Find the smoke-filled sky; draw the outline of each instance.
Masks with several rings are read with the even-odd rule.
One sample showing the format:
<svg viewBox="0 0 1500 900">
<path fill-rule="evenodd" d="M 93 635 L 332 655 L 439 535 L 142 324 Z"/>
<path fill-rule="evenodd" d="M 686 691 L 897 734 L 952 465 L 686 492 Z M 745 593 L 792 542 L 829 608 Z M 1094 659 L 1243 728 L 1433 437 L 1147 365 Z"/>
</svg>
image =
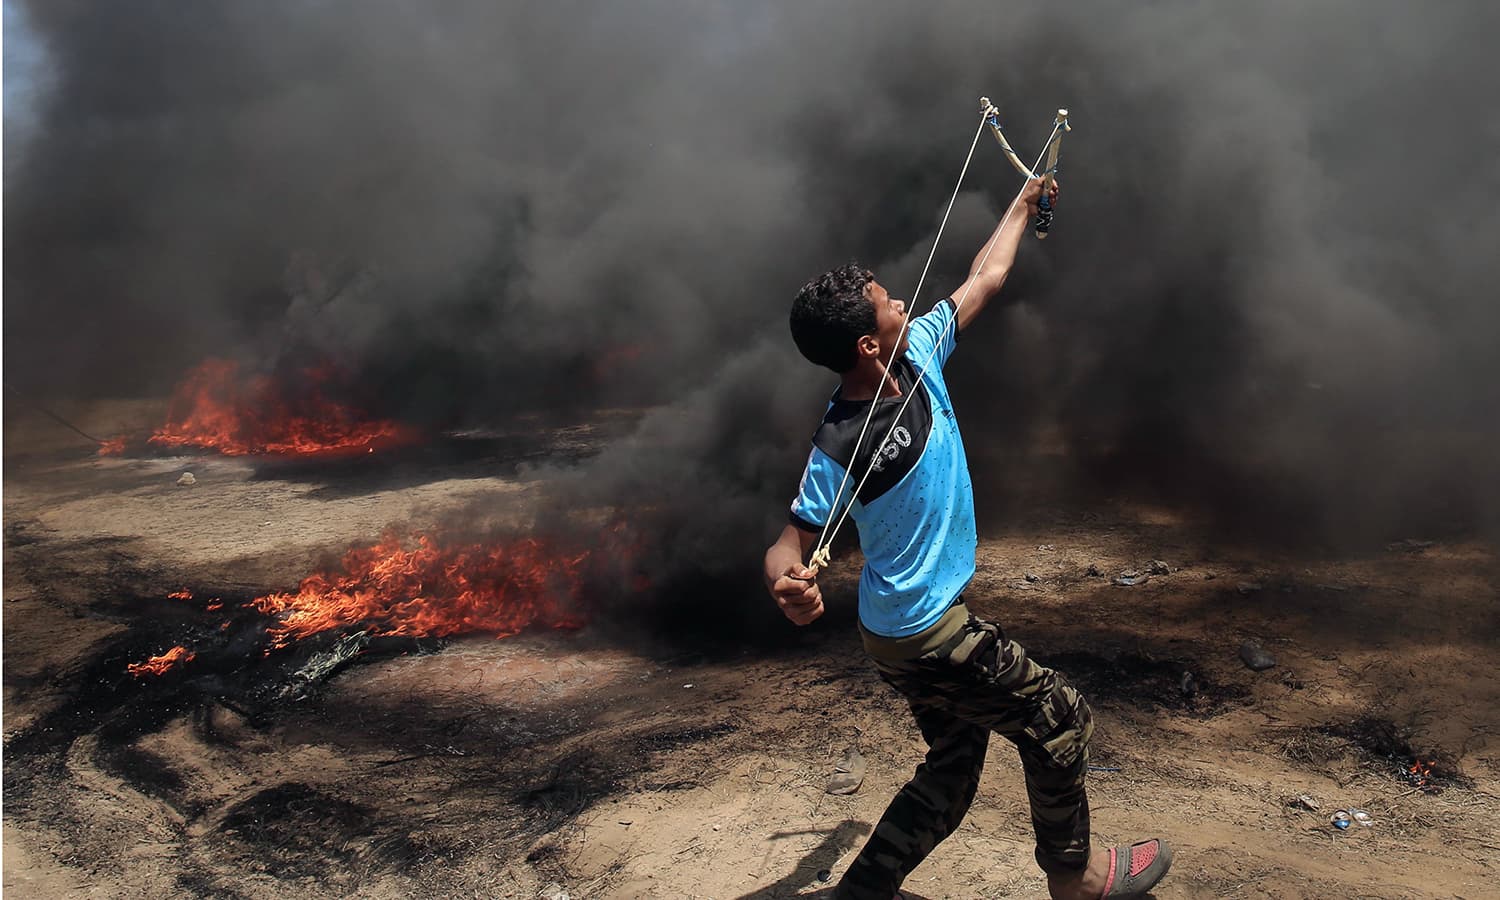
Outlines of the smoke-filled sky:
<svg viewBox="0 0 1500 900">
<path fill-rule="evenodd" d="M 1196 504 L 1222 522 L 1282 520 L 1290 532 L 1382 534 L 1500 520 L 1500 479 L 1494 461 L 1499 365 L 1500 126 L 1491 114 L 1500 8 L 1491 2 L 1047 3 L 718 3 L 94 2 L 42 0 L 6 7 L 8 56 L 16 51 L 12 19 L 26 26 L 25 104 L 6 94 L 4 378 L 40 397 L 161 392 L 203 355 L 330 355 L 355 370 L 386 413 L 440 423 L 497 421 L 516 409 L 662 403 L 637 440 L 594 463 L 591 479 L 620 502 L 655 489 L 691 507 L 715 496 L 715 525 L 691 530 L 706 547 L 761 545 L 784 510 L 831 375 L 800 362 L 785 330 L 795 289 L 822 270 L 858 257 L 898 296 L 909 295 L 978 123 L 978 96 L 994 99 L 1022 156 L 1034 156 L 1060 105 L 1074 114 L 1061 165 L 1064 194 L 1051 241 L 1026 244 L 1001 304 L 966 335 L 949 373 L 976 470 L 1048 436 L 1070 448 L 1080 485 L 1147 488 Z M 955 286 L 1019 181 L 984 135 L 918 310 Z M 975 475 L 982 489 L 1009 476 L 991 465 Z"/>
</svg>

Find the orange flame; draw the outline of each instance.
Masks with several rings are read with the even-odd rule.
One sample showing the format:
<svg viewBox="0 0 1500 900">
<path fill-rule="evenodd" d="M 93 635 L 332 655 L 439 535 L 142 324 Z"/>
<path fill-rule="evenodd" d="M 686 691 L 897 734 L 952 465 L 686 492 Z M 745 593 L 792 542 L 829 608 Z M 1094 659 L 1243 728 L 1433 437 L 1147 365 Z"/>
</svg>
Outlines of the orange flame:
<svg viewBox="0 0 1500 900">
<path fill-rule="evenodd" d="M 237 362 L 210 358 L 194 369 L 174 391 L 167 422 L 148 439 L 151 443 L 170 448 L 191 447 L 211 449 L 227 455 L 273 454 L 298 455 L 368 451 L 409 441 L 415 436 L 398 424 L 390 421 L 364 421 L 357 413 L 327 398 L 322 389 L 333 377 L 332 369 L 305 369 L 300 375 L 300 384 L 294 387 L 266 375 L 241 376 Z"/>
<path fill-rule="evenodd" d="M 1408 774 L 1412 777 L 1412 781 L 1419 786 L 1425 785 L 1432 772 L 1433 764 L 1430 762 L 1425 762 L 1418 756 L 1408 770 Z"/>
<path fill-rule="evenodd" d="M 183 646 L 179 645 L 174 647 L 163 654 L 151 657 L 146 662 L 128 664 L 126 668 L 128 673 L 136 677 L 141 677 L 148 674 L 158 676 L 163 675 L 179 663 L 189 662 L 196 657 L 196 653 L 188 650 Z"/>
<path fill-rule="evenodd" d="M 187 600 L 193 598 L 193 594 L 188 589 L 185 589 L 170 593 L 167 595 L 169 599 L 182 599 Z"/>
<path fill-rule="evenodd" d="M 426 535 L 416 535 L 410 547 L 396 531 L 387 531 L 376 545 L 350 550 L 342 560 L 342 573 L 317 573 L 304 579 L 296 592 L 274 593 L 252 600 L 250 606 L 279 619 L 270 630 L 274 646 L 285 646 L 295 640 L 332 629 L 359 624 L 376 635 L 441 637 L 469 633 L 488 633 L 498 637 L 510 636 L 533 624 L 562 629 L 582 627 L 582 620 L 567 610 L 582 593 L 582 569 L 590 553 L 559 554 L 537 539 L 520 539 L 504 545 L 472 544 L 442 547 Z"/>
<path fill-rule="evenodd" d="M 126 436 L 118 436 L 100 442 L 100 445 L 97 452 L 99 456 L 106 456 L 119 455 L 123 454 L 126 448 L 127 440 Z"/>
</svg>

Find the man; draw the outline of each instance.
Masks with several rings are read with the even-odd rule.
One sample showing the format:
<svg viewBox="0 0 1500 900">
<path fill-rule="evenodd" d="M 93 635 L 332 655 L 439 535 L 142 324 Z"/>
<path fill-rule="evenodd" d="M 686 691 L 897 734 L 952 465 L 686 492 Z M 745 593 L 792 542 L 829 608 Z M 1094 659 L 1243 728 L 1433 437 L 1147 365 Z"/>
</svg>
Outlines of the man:
<svg viewBox="0 0 1500 900">
<path fill-rule="evenodd" d="M 942 369 L 962 333 L 1003 285 L 1042 195 L 1042 180 L 1031 180 L 975 259 L 967 280 L 951 297 L 907 325 L 907 307 L 857 265 L 835 269 L 804 286 L 794 302 L 789 324 L 803 356 L 840 374 L 841 382 L 818 429 L 788 525 L 764 556 L 767 587 L 787 618 L 802 626 L 824 611 L 816 571 L 804 565 L 828 522 L 841 516 L 862 479 L 852 510 L 866 561 L 858 588 L 861 637 L 882 678 L 906 698 L 929 749 L 925 761 L 889 805 L 869 840 L 839 883 L 834 896 L 851 900 L 898 898 L 901 881 L 961 822 L 975 794 L 992 730 L 1016 744 L 1022 758 L 1037 844 L 1035 853 L 1054 899 L 1138 896 L 1160 880 L 1170 865 L 1170 849 L 1158 838 L 1095 854 L 1091 849 L 1085 779 L 1092 722 L 1088 704 L 1060 674 L 1038 665 L 997 626 L 969 614 L 961 596 L 975 572 L 976 533 L 970 476 Z"/>
</svg>

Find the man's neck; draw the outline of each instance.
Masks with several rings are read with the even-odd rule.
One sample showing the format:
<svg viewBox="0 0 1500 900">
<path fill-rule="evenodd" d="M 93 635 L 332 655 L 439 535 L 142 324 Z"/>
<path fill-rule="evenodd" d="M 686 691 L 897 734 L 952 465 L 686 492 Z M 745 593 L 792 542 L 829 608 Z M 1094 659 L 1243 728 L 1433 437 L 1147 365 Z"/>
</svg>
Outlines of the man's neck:
<svg viewBox="0 0 1500 900">
<path fill-rule="evenodd" d="M 881 398 L 900 397 L 902 392 L 893 372 L 887 373 L 881 361 L 869 358 L 862 358 L 855 368 L 844 374 L 841 381 L 841 395 L 843 399 L 851 401 L 872 400 L 878 393 Z"/>
</svg>

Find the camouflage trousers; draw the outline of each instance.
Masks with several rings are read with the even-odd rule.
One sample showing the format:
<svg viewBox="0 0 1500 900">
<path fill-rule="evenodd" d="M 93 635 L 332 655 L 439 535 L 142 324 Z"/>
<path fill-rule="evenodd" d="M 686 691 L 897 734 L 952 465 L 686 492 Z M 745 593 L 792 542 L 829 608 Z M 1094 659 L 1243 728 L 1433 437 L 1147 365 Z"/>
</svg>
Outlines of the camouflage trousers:
<svg viewBox="0 0 1500 900">
<path fill-rule="evenodd" d="M 1007 639 L 998 625 L 978 619 L 961 606 L 949 611 L 966 617 L 941 644 L 914 659 L 902 660 L 877 656 L 880 639 L 865 632 L 866 644 L 882 678 L 906 698 L 929 749 L 924 762 L 888 806 L 870 838 L 843 877 L 834 896 L 843 900 L 889 900 L 909 873 L 959 825 L 974 798 L 992 731 L 1016 745 L 1024 769 L 1039 866 L 1049 874 L 1081 870 L 1088 863 L 1090 826 L 1085 784 L 1092 719 L 1088 704 L 1063 676 L 1032 661 L 1020 645 Z"/>
</svg>

